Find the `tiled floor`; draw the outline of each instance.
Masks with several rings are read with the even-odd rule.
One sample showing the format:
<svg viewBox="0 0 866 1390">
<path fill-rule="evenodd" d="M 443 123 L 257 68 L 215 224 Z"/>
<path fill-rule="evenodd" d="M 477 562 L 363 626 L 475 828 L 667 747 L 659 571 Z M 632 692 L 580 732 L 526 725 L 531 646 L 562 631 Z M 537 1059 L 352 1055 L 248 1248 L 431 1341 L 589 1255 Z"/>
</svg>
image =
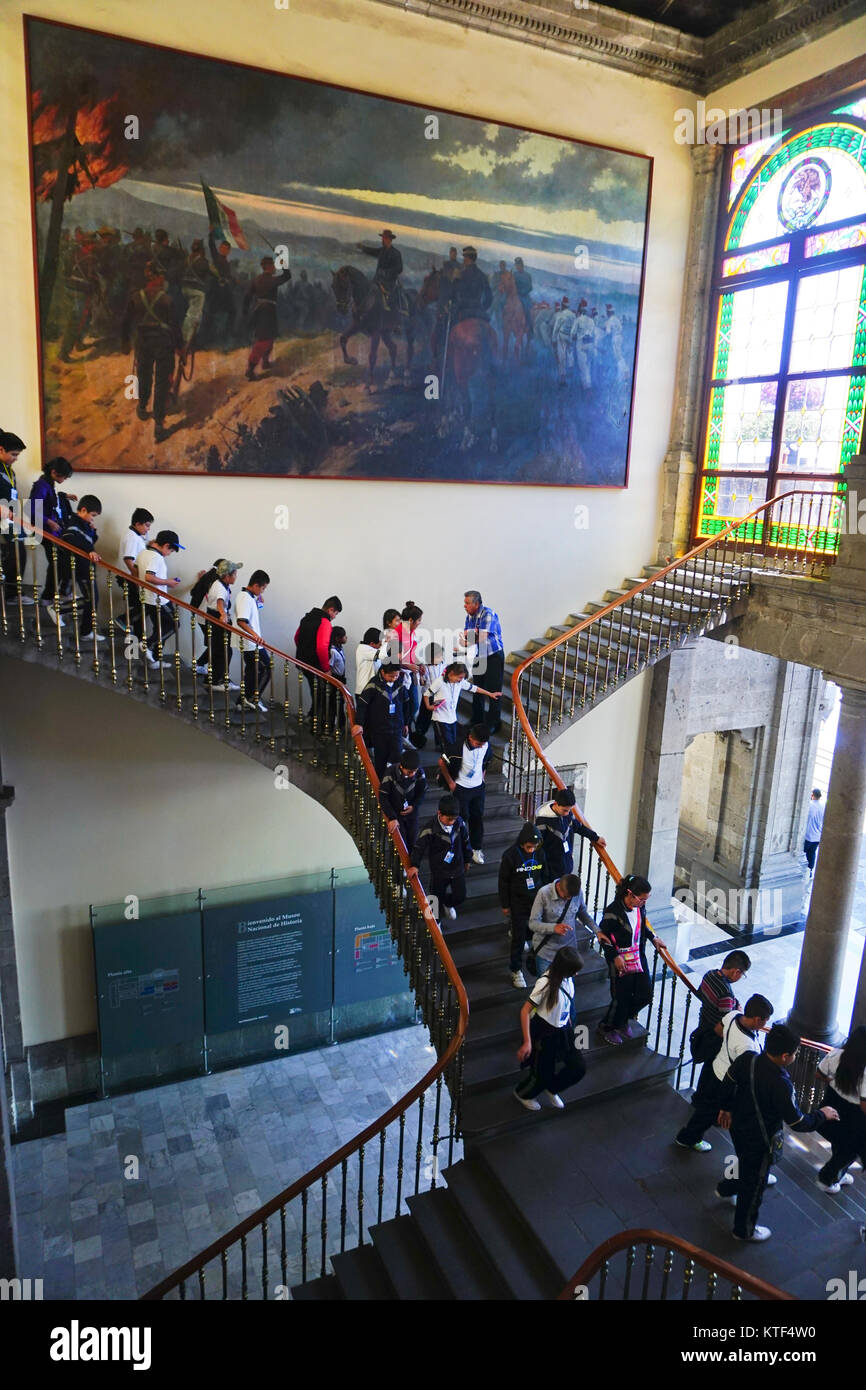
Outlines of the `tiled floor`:
<svg viewBox="0 0 866 1390">
<path fill-rule="evenodd" d="M 418 1081 L 434 1060 L 425 1028 L 413 1028 L 70 1109 L 65 1134 L 14 1146 L 21 1278 L 43 1278 L 46 1299 L 134 1299 L 360 1131 Z"/>
</svg>

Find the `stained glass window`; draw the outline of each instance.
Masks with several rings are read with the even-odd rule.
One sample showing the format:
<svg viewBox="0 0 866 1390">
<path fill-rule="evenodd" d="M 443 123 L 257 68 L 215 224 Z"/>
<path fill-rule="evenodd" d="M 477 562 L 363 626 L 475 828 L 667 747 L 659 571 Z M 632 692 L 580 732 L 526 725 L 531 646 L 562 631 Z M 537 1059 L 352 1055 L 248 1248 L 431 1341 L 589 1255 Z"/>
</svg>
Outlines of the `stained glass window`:
<svg viewBox="0 0 866 1390">
<path fill-rule="evenodd" d="M 794 491 L 795 496 L 743 526 L 742 535 L 777 546 L 806 545 L 825 555 L 835 551 L 844 505 L 844 468 L 861 444 L 866 396 L 866 96 L 861 95 L 815 120 L 730 151 L 725 189 L 721 249 L 714 282 L 713 337 L 704 423 L 696 524 L 697 538 L 712 536 L 768 499 Z"/>
</svg>

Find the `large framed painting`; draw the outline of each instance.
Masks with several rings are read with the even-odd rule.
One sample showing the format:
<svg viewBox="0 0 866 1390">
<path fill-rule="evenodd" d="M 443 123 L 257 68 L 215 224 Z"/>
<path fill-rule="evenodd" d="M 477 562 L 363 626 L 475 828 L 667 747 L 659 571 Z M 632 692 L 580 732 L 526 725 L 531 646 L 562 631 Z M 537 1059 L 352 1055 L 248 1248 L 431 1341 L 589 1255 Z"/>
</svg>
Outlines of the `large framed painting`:
<svg viewBox="0 0 866 1390">
<path fill-rule="evenodd" d="M 64 455 L 80 470 L 617 486 L 626 485 L 652 167 L 645 156 L 30 18 L 26 22 L 45 456 Z"/>
</svg>

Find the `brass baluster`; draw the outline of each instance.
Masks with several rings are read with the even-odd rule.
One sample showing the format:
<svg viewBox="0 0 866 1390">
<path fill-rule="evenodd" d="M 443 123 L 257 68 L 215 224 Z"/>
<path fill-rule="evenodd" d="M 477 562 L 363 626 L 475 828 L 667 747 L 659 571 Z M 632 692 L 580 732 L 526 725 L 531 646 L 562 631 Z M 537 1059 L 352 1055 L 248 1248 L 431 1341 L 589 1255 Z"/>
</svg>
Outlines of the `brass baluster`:
<svg viewBox="0 0 866 1390">
<path fill-rule="evenodd" d="M 223 646 L 224 694 L 225 705 L 224 724 L 227 731 L 231 728 L 230 705 L 230 676 L 229 672 L 231 656 L 230 635 L 225 628 L 220 628 Z"/>
<path fill-rule="evenodd" d="M 552 712 L 556 686 L 557 664 L 559 648 L 554 648 L 552 655 L 552 665 L 548 695 L 548 709 L 546 725 L 545 726 L 546 732 L 550 732 L 552 725 Z"/>
<path fill-rule="evenodd" d="M 220 1253 L 222 1284 L 222 1300 L 227 1300 L 228 1296 L 228 1270 L 227 1251 L 223 1249 Z"/>
<path fill-rule="evenodd" d="M 114 613 L 114 594 L 116 586 L 115 576 L 109 571 L 107 577 L 107 595 L 109 615 L 108 624 L 110 663 L 110 672 L 112 684 L 117 685 L 116 642 L 116 625 Z"/>
<path fill-rule="evenodd" d="M 743 1301 L 743 1291 L 742 1286 L 738 1285 L 732 1285 L 729 1301 Z"/>
<path fill-rule="evenodd" d="M 709 1271 L 706 1284 L 706 1301 L 712 1301 L 718 1286 L 718 1275 L 713 1271 Z"/>
<path fill-rule="evenodd" d="M 140 638 L 137 644 L 137 651 L 141 661 L 142 680 L 145 691 L 149 691 L 148 660 L 149 649 L 147 645 L 148 640 L 146 614 L 145 592 L 141 585 L 136 585 L 137 598 L 138 618 Z"/>
<path fill-rule="evenodd" d="M 298 700 L 297 721 L 298 743 L 297 758 L 302 761 L 304 756 L 303 749 L 303 673 L 297 668 L 298 690 Z M 288 736 L 289 707 L 288 696 L 288 661 L 285 665 L 286 673 L 286 700 L 284 712 L 286 724 L 286 731 Z"/>
<path fill-rule="evenodd" d="M 93 649 L 93 658 L 92 669 L 98 678 L 100 670 L 99 653 L 99 638 L 97 618 L 97 596 L 96 573 L 94 562 L 88 560 L 89 593 L 91 624 L 91 638 Z"/>
<path fill-rule="evenodd" d="M 154 608 L 154 615 L 156 622 L 156 635 L 157 645 L 156 656 L 159 674 L 159 702 L 164 705 L 166 701 L 165 676 L 163 659 L 162 614 L 162 605 L 158 597 L 154 603 L 147 606 Z"/>
<path fill-rule="evenodd" d="M 54 592 L 52 604 L 54 613 L 57 643 L 58 661 L 62 663 L 63 657 L 63 641 L 61 633 L 62 621 L 60 609 L 60 587 L 58 565 L 58 546 L 52 542 L 51 547 L 51 562 L 53 576 Z"/>
<path fill-rule="evenodd" d="M 205 1271 L 203 1266 L 198 1271 L 199 1289 L 200 1301 L 206 1301 L 205 1275 Z"/>
<path fill-rule="evenodd" d="M 683 1276 L 683 1288 L 682 1301 L 687 1301 L 691 1285 L 693 1281 L 695 1269 L 695 1262 L 690 1258 L 686 1260 Z"/>
<path fill-rule="evenodd" d="M 206 677 L 208 696 L 208 723 L 215 724 L 213 672 L 213 622 L 208 618 L 205 623 L 206 631 L 207 671 Z"/>
<path fill-rule="evenodd" d="M 190 622 L 191 644 L 190 650 L 191 654 L 190 662 L 191 668 L 192 696 L 191 710 L 193 719 L 197 721 L 199 712 L 198 699 L 198 682 L 199 668 L 196 656 L 196 618 L 194 610 L 189 613 Z"/>
<path fill-rule="evenodd" d="M 81 662 L 78 605 L 77 581 L 76 568 L 77 558 L 74 554 L 70 554 L 71 574 L 71 609 L 72 613 L 74 660 L 76 668 L 80 666 Z M 19 604 L 20 602 L 20 577 L 19 579 Z"/>
</svg>

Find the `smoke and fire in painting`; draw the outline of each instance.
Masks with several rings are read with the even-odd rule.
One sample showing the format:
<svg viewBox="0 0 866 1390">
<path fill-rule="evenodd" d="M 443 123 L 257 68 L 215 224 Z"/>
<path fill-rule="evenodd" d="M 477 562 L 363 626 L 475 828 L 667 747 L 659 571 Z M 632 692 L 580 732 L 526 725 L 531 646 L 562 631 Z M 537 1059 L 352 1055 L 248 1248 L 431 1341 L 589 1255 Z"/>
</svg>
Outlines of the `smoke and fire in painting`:
<svg viewBox="0 0 866 1390">
<path fill-rule="evenodd" d="M 649 158 L 37 20 L 27 20 L 45 449 L 69 457 L 77 470 L 168 472 L 621 486 L 626 482 L 651 171 Z"/>
</svg>

